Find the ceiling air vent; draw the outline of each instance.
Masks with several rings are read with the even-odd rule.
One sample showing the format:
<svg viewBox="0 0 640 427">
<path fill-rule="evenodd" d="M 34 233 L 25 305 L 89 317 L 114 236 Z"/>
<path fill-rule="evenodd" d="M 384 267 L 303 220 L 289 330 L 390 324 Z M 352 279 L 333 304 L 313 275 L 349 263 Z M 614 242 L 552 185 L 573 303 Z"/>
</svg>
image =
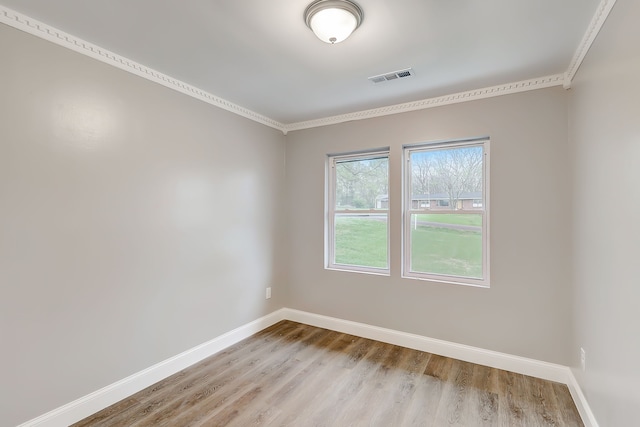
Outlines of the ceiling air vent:
<svg viewBox="0 0 640 427">
<path fill-rule="evenodd" d="M 367 79 L 375 83 L 381 83 L 386 81 L 397 80 L 397 79 L 409 77 L 414 75 L 414 71 L 411 68 L 389 73 L 387 73 L 370 77 Z"/>
</svg>

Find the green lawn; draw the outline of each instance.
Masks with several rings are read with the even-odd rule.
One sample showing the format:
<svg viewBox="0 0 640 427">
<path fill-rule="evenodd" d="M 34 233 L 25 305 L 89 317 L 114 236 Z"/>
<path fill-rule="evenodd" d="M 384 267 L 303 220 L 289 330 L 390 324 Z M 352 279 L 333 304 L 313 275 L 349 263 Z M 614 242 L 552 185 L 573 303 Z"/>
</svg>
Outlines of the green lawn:
<svg viewBox="0 0 640 427">
<path fill-rule="evenodd" d="M 452 229 L 419 226 L 416 230 L 412 230 L 411 235 L 412 256 L 411 263 L 411 270 L 415 272 L 442 274 L 482 278 L 482 236 L 480 232 L 454 230 Z"/>
<path fill-rule="evenodd" d="M 482 232 L 457 230 L 438 227 L 418 226 L 411 234 L 412 255 L 411 264 L 412 271 L 470 277 L 482 277 Z M 336 225 L 336 264 L 387 268 L 387 238 L 386 223 L 381 220 L 362 218 L 344 218 L 338 218 Z M 428 214 L 419 216 L 421 221 L 469 225 L 481 225 L 481 217 L 477 215 L 467 215 L 458 219 L 458 215 Z M 453 222 L 457 220 L 464 222 Z"/>
<path fill-rule="evenodd" d="M 353 265 L 382 268 L 387 268 L 387 230 L 385 221 L 367 218 L 350 218 L 338 217 L 335 226 L 335 256 L 337 264 Z"/>
<path fill-rule="evenodd" d="M 482 214 L 418 214 L 417 216 L 419 221 L 449 224 L 467 225 L 474 226 L 482 226 Z"/>
</svg>

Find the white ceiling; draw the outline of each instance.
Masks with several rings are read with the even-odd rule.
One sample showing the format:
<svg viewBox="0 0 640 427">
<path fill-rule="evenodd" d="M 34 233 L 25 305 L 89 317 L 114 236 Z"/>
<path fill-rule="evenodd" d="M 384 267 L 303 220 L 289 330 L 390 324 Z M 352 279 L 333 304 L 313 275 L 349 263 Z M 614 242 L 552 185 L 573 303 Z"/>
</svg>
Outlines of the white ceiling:
<svg viewBox="0 0 640 427">
<path fill-rule="evenodd" d="M 365 13 L 363 23 L 350 38 L 340 44 L 328 45 L 317 39 L 303 22 L 303 11 L 312 0 L 56 0 L 0 0 L 2 5 L 274 120 L 287 124 L 424 99 L 491 86 L 562 73 L 566 71 L 597 9 L 600 0 L 356 0 Z M 374 85 L 367 77 L 412 67 L 416 76 Z"/>
</svg>

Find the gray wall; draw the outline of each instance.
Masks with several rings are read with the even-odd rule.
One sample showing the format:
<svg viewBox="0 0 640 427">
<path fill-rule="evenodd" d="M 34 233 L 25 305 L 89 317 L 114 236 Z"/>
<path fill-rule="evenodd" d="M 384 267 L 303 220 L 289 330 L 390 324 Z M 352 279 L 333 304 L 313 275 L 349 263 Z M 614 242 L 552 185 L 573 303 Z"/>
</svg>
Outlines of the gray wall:
<svg viewBox="0 0 640 427">
<path fill-rule="evenodd" d="M 302 310 L 556 363 L 569 364 L 570 310 L 570 173 L 568 168 L 567 123 L 567 92 L 560 87 L 295 132 L 287 136 L 287 196 L 289 236 L 288 306 Z M 482 136 L 491 136 L 491 289 L 404 279 L 400 278 L 401 182 L 401 146 L 408 143 Z M 390 163 L 392 253 L 390 277 L 325 270 L 323 264 L 325 167 L 326 153 L 391 146 Z"/>
<path fill-rule="evenodd" d="M 0 356 L 0 425 L 9 426 L 31 419 L 282 307 L 282 262 L 280 206 L 283 202 L 285 137 L 279 132 L 0 24 L 0 302 L 1 351 Z M 274 285 L 273 298 L 265 302 L 265 286 Z"/>
<path fill-rule="evenodd" d="M 578 72 L 570 94 L 570 139 L 574 162 L 574 259 L 575 341 L 571 349 L 574 372 L 601 426 L 625 426 L 638 425 L 640 369 L 640 277 L 639 272 L 640 242 L 640 113 L 640 30 L 636 19 L 640 16 L 640 2 L 632 0 L 618 0 L 612 12 Z M 579 368 L 579 347 L 586 350 L 586 373 Z"/>
<path fill-rule="evenodd" d="M 640 252 L 639 144 L 640 32 L 632 18 L 640 16 L 640 5 L 630 0 L 619 0 L 578 74 L 571 91 L 555 88 L 296 132 L 285 137 L 280 133 L 0 24 L 0 253 L 1 425 L 15 425 L 69 402 L 284 306 L 572 366 L 601 426 L 633 425 L 639 404 L 640 361 L 637 256 Z M 392 200 L 392 275 L 388 277 L 331 271 L 323 269 L 324 162 L 327 153 L 389 146 L 391 150 L 391 188 L 401 194 L 401 144 L 489 135 L 491 139 L 491 289 L 483 289 L 400 278 L 400 199 Z M 579 347 L 587 351 L 587 372 L 579 370 Z M 274 285 L 274 298 L 264 301 L 264 287 Z"/>
</svg>

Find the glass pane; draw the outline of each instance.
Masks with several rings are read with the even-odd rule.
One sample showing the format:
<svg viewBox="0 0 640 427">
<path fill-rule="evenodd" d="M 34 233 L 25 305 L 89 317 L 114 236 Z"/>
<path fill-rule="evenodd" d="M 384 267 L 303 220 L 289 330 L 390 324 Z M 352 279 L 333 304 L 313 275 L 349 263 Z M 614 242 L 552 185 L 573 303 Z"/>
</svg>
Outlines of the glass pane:
<svg viewBox="0 0 640 427">
<path fill-rule="evenodd" d="M 335 221 L 335 264 L 380 268 L 388 269 L 387 241 L 388 237 L 387 226 L 387 214 L 336 214 Z"/>
<path fill-rule="evenodd" d="M 447 210 L 470 209 L 482 210 L 483 188 L 482 177 L 483 165 L 483 146 L 462 147 L 441 149 L 431 149 L 411 152 L 411 193 L 412 197 L 411 209 Z"/>
<path fill-rule="evenodd" d="M 412 214 L 410 226 L 411 261 L 410 271 L 414 272 L 447 275 L 482 279 L 483 275 L 482 236 L 482 214 Z"/>
<path fill-rule="evenodd" d="M 340 210 L 349 209 L 388 209 L 388 157 L 348 160 L 337 162 L 335 166 L 336 180 L 336 209 Z"/>
</svg>

